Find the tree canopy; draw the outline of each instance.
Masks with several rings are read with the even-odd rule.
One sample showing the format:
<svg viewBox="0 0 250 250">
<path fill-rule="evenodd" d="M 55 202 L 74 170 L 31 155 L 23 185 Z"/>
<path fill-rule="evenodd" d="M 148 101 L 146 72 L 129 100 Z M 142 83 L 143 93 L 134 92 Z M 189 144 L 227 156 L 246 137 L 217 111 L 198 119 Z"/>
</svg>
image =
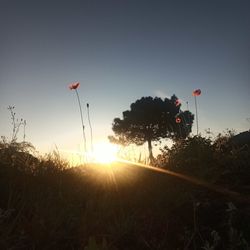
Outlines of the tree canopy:
<svg viewBox="0 0 250 250">
<path fill-rule="evenodd" d="M 143 145 L 146 141 L 148 144 L 149 156 L 151 163 L 153 159 L 152 148 L 152 141 L 158 141 L 162 138 L 172 138 L 170 139 L 186 138 L 189 134 L 191 132 L 194 116 L 191 112 L 187 110 L 183 112 L 180 110 L 181 104 L 176 96 L 174 94 L 170 99 L 166 98 L 164 100 L 158 97 L 143 97 L 130 105 L 130 110 L 123 111 L 123 119 L 117 118 L 113 119 L 112 129 L 115 135 L 116 136 L 109 136 L 110 141 L 113 142 L 124 145 L 134 144 L 139 145 Z"/>
</svg>

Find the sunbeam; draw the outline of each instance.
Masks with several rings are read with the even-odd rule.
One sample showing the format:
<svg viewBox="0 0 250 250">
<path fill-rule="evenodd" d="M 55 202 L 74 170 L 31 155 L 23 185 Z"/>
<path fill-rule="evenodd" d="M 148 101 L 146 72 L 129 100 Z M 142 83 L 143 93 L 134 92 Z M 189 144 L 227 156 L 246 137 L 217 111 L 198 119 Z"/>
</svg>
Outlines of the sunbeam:
<svg viewBox="0 0 250 250">
<path fill-rule="evenodd" d="M 250 197 L 245 195 L 243 195 L 237 192 L 229 190 L 223 187 L 213 184 L 197 178 L 186 175 L 157 167 L 149 166 L 151 165 L 146 165 L 141 163 L 137 163 L 122 159 L 118 159 L 119 162 L 128 164 L 140 167 L 154 171 L 164 174 L 170 175 L 181 179 L 191 183 L 197 185 L 201 186 L 215 192 L 219 193 L 223 195 L 228 196 L 235 200 L 242 202 L 250 203 Z"/>
</svg>

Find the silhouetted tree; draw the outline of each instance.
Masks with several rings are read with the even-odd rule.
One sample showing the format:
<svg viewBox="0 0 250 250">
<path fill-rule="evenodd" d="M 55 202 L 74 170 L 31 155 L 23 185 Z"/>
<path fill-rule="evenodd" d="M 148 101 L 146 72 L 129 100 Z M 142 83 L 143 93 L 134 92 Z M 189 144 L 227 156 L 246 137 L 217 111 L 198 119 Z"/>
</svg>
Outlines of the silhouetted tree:
<svg viewBox="0 0 250 250">
<path fill-rule="evenodd" d="M 130 110 L 124 111 L 123 114 L 123 119 L 117 118 L 114 119 L 112 126 L 115 136 L 109 136 L 109 141 L 124 145 L 128 145 L 133 143 L 137 145 L 142 145 L 146 142 L 148 143 L 149 157 L 151 164 L 153 160 L 152 145 L 152 141 L 158 141 L 162 138 L 172 138 L 170 139 L 186 138 L 191 131 L 194 117 L 190 111 L 186 111 L 182 112 L 180 109 L 181 105 L 177 97 L 174 94 L 170 99 L 166 98 L 163 101 L 161 98 L 143 97 L 130 105 Z"/>
</svg>

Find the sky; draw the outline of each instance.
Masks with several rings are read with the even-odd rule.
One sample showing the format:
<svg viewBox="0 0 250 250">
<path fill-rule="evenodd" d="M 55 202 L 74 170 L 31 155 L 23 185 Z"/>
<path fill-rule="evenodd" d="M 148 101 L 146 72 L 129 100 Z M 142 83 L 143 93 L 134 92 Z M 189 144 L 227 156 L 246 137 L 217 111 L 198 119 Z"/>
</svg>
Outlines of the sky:
<svg viewBox="0 0 250 250">
<path fill-rule="evenodd" d="M 27 120 L 26 133 L 26 140 L 34 144 L 39 152 L 49 152 L 56 146 L 61 150 L 78 150 L 82 142 L 81 123 L 76 95 L 67 87 L 71 82 L 80 81 L 80 86 L 78 91 L 82 105 L 88 147 L 90 140 L 90 131 L 88 125 L 86 103 L 90 104 L 90 117 L 92 122 L 94 141 L 107 140 L 107 136 L 112 134 L 112 122 L 115 117 L 122 117 L 122 112 L 129 109 L 131 103 L 144 96 L 169 97 L 175 93 L 182 102 L 182 110 L 188 109 L 195 114 L 194 100 L 192 90 L 199 88 L 203 93 L 197 98 L 198 106 L 199 130 L 202 134 L 208 127 L 215 135 L 229 128 L 240 132 L 249 129 L 250 105 L 250 31 L 250 2 L 246 0 L 222 0 L 176 1 L 120 0 L 107 0 L 55 1 L 0 0 L 0 131 L 2 136 L 11 137 L 12 128 L 8 106 L 15 106 L 16 117 Z M 18 140 L 22 140 L 23 133 L 20 129 Z M 196 133 L 195 122 L 192 133 Z"/>
</svg>

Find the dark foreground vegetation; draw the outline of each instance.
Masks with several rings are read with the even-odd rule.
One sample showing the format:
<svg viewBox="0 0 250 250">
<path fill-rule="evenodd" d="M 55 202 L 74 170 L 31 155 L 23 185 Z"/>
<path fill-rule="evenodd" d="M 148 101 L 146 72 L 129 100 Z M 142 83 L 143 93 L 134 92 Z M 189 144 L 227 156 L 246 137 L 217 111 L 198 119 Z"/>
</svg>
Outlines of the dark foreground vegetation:
<svg viewBox="0 0 250 250">
<path fill-rule="evenodd" d="M 213 142 L 203 137 L 197 136 L 180 141 L 171 149 L 165 148 L 157 162 L 159 168 L 168 169 L 204 180 L 214 185 L 238 192 L 237 195 L 218 193 L 203 187 L 178 178 L 127 164 L 117 163 L 111 165 L 86 165 L 69 169 L 67 162 L 63 161 L 57 153 L 53 153 L 42 158 L 38 158 L 32 155 L 32 146 L 27 143 L 9 143 L 2 141 L 0 145 L 0 249 L 60 249 L 109 250 L 127 249 L 131 250 L 162 249 L 173 250 L 177 249 L 232 250 L 250 249 L 250 201 L 248 197 L 250 189 L 250 159 L 249 146 L 236 144 L 232 142 L 230 135 L 220 136 Z"/>
</svg>

